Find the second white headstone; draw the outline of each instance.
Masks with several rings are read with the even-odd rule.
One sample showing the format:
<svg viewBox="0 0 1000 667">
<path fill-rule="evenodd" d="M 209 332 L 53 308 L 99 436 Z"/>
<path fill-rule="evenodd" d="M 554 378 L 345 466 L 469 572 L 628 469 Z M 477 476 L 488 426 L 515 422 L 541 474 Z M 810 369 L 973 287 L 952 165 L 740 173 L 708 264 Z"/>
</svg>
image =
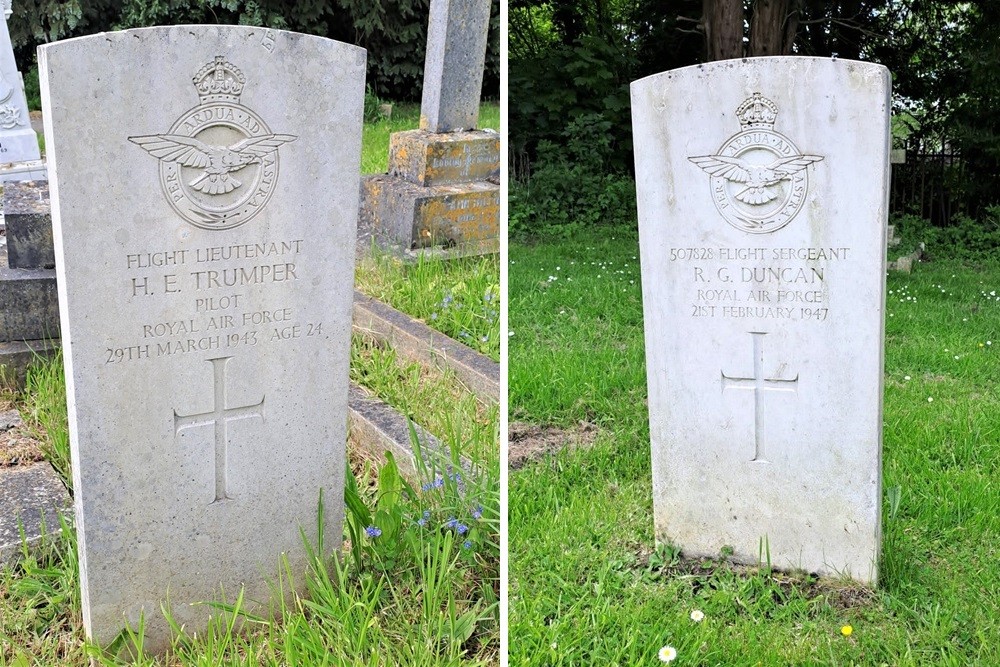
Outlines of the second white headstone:
<svg viewBox="0 0 1000 667">
<path fill-rule="evenodd" d="M 875 582 L 880 536 L 882 361 L 889 132 L 889 73 L 883 66 L 815 58 L 784 57 L 715 62 L 658 74 L 631 84 L 637 180 L 656 536 L 695 556 L 732 555 L 737 559 Z"/>
</svg>

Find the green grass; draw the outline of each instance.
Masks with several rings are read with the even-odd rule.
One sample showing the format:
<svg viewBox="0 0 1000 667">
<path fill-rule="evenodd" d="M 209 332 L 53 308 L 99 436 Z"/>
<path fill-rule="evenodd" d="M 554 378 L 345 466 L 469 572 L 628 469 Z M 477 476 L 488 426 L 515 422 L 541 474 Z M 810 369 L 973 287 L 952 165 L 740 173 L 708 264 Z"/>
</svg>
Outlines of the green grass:
<svg viewBox="0 0 1000 667">
<path fill-rule="evenodd" d="M 419 128 L 420 112 L 420 105 L 415 103 L 394 103 L 391 118 L 374 123 L 366 124 L 364 128 L 361 173 L 366 174 L 385 173 L 388 168 L 389 137 L 391 133 Z M 494 102 L 484 102 L 480 109 L 479 128 L 499 130 L 500 113 L 498 104 Z"/>
<path fill-rule="evenodd" d="M 883 556 L 880 585 L 873 593 L 846 582 L 768 572 L 766 568 L 683 561 L 668 549 L 654 550 L 641 312 L 635 232 L 606 229 L 565 242 L 510 247 L 510 419 L 570 426 L 582 418 L 599 423 L 602 432 L 592 448 L 560 452 L 510 475 L 509 504 L 511 582 L 510 663 L 520 665 L 657 664 L 656 653 L 665 644 L 678 649 L 677 664 L 726 665 L 1000 665 L 1000 492 L 1000 396 L 995 387 L 1000 368 L 1000 299 L 1000 265 L 920 264 L 911 275 L 889 275 L 886 339 Z M 700 624 L 689 619 L 694 608 L 706 613 Z M 852 625 L 851 636 L 841 635 L 843 625 Z"/>
<path fill-rule="evenodd" d="M 356 271 L 356 284 L 361 291 L 415 317 L 437 330 L 498 361 L 499 357 L 499 263 L 498 254 L 447 260 L 420 258 L 414 263 L 406 263 L 390 255 L 373 248 L 372 253 L 358 264 Z"/>
<path fill-rule="evenodd" d="M 499 405 L 491 402 L 486 405 L 461 385 L 452 373 L 439 373 L 399 359 L 392 348 L 382 348 L 355 335 L 352 348 L 351 374 L 353 381 L 369 389 L 378 397 L 435 435 L 452 450 L 460 451 L 472 461 L 488 467 L 498 466 L 498 439 Z"/>
</svg>

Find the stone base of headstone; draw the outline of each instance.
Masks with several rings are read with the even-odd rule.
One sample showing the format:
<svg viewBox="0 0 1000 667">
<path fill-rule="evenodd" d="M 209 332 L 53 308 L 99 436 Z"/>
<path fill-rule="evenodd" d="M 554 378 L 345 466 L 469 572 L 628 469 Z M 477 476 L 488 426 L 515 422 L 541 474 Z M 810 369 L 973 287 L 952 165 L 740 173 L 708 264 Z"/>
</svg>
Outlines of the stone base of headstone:
<svg viewBox="0 0 1000 667">
<path fill-rule="evenodd" d="M 901 239 L 896 236 L 895 229 L 895 225 L 888 225 L 887 232 L 887 247 L 891 248 L 896 246 L 901 243 Z"/>
<path fill-rule="evenodd" d="M 29 466 L 6 468 L 0 468 L 0 566 L 16 561 L 26 548 L 30 549 L 39 545 L 47 535 L 57 534 L 61 527 L 61 518 L 72 522 L 72 502 L 64 485 L 48 462 L 40 462 Z"/>
<path fill-rule="evenodd" d="M 23 181 L 31 181 L 47 179 L 48 175 L 46 163 L 43 160 L 28 162 L 0 164 L 0 182 Z"/>
<path fill-rule="evenodd" d="M 419 483 L 423 481 L 415 447 L 410 432 L 410 424 L 407 418 L 393 407 L 372 396 L 364 388 L 351 384 L 349 396 L 349 441 L 353 448 L 377 460 L 385 461 L 384 452 L 391 453 L 402 475 L 412 482 Z M 441 441 L 418 425 L 414 424 L 414 432 L 419 443 L 420 455 L 426 472 L 439 472 L 451 465 L 452 459 L 450 451 Z M 471 469 L 471 463 L 463 458 L 460 463 L 465 470 Z"/>
<path fill-rule="evenodd" d="M 47 181 L 10 183 L 5 186 L 3 203 L 6 231 L 6 245 L 0 248 L 0 375 L 6 386 L 17 387 L 23 384 L 27 367 L 41 356 L 47 356 L 59 346 L 60 325 L 52 240 L 52 229 Z"/>
<path fill-rule="evenodd" d="M 499 245 L 499 186 L 488 182 L 423 187 L 402 179 L 386 175 L 363 178 L 361 196 L 361 225 L 372 230 L 374 238 L 383 245 L 390 243 L 407 250 L 418 250 L 439 248 L 486 253 L 498 251 Z"/>
<path fill-rule="evenodd" d="M 421 129 L 394 133 L 390 137 L 389 174 L 423 186 L 465 183 L 484 181 L 499 182 L 499 134 L 488 131 L 469 131 L 445 133 L 432 133 Z"/>
<path fill-rule="evenodd" d="M 12 182 L 4 187 L 3 206 L 6 227 L 8 262 L 8 266 L 13 269 L 53 269 L 55 265 L 50 208 L 48 180 Z"/>
<path fill-rule="evenodd" d="M 920 243 L 916 250 L 909 254 L 899 257 L 894 261 L 887 263 L 887 270 L 900 272 L 908 274 L 912 272 L 913 265 L 922 258 L 925 247 L 925 243 Z"/>
<path fill-rule="evenodd" d="M 24 389 L 28 369 L 32 364 L 42 359 L 52 356 L 60 347 L 59 339 L 42 339 L 25 341 L 7 342 L 0 342 L 0 387 L 14 391 Z"/>
<path fill-rule="evenodd" d="M 389 173 L 362 178 L 359 228 L 381 245 L 406 252 L 444 250 L 450 255 L 483 254 L 497 252 L 499 248 L 499 136 L 496 132 L 474 131 L 435 133 L 422 130 L 394 133 L 390 138 Z"/>
<path fill-rule="evenodd" d="M 400 357 L 427 367 L 453 373 L 456 379 L 483 401 L 499 402 L 501 369 L 500 364 L 417 320 L 375 299 L 355 290 L 353 313 L 353 329 L 356 334 L 373 338 L 382 344 L 390 345 Z"/>
</svg>

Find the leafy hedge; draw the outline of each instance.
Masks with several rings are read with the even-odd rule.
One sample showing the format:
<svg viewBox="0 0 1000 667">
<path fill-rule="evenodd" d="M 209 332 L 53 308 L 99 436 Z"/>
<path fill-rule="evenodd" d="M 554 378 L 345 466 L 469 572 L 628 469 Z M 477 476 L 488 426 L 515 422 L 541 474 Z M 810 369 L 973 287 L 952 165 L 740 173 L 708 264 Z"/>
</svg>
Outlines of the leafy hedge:
<svg viewBox="0 0 1000 667">
<path fill-rule="evenodd" d="M 16 0 L 8 25 L 20 68 L 26 72 L 35 60 L 35 47 L 42 43 L 109 30 L 168 24 L 203 23 L 257 25 L 319 35 L 365 47 L 368 51 L 368 83 L 380 97 L 396 100 L 420 100 L 430 0 L 207 0 Z M 483 90 L 484 98 L 499 98 L 499 0 L 492 0 L 492 15 Z"/>
</svg>

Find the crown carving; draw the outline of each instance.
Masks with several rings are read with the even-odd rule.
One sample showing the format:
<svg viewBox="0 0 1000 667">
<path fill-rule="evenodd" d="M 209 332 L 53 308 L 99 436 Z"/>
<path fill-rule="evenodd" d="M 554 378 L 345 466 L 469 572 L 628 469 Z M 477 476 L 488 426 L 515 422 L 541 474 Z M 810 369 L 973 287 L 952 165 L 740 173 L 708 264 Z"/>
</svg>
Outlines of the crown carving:
<svg viewBox="0 0 1000 667">
<path fill-rule="evenodd" d="M 764 97 L 759 93 L 754 93 L 752 97 L 745 100 L 736 110 L 737 117 L 743 129 L 758 128 L 773 128 L 778 110 L 777 106 L 770 100 Z"/>
<path fill-rule="evenodd" d="M 225 101 L 238 102 L 246 80 L 242 72 L 234 65 L 226 61 L 223 56 L 216 56 L 214 62 L 208 63 L 195 74 L 193 81 L 202 104 L 215 101 Z"/>
</svg>

